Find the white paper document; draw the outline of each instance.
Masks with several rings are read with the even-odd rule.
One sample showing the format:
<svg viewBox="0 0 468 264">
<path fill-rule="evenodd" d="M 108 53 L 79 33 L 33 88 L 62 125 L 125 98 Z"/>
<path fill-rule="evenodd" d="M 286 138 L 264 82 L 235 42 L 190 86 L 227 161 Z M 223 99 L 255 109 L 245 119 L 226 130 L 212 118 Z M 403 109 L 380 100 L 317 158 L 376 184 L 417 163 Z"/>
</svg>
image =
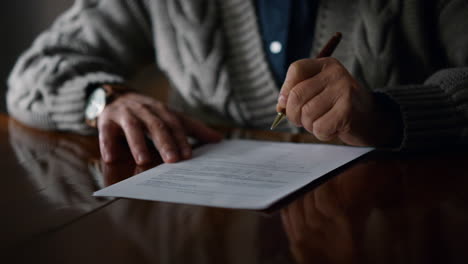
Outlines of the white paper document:
<svg viewBox="0 0 468 264">
<path fill-rule="evenodd" d="M 195 150 L 192 159 L 178 163 L 161 165 L 94 193 L 95 196 L 107 196 L 180 203 L 239 209 L 263 209 L 267 208 L 282 198 L 331 171 L 351 161 L 372 150 L 372 148 L 365 148 L 327 145 L 321 144 L 289 143 L 243 140 L 226 140 L 220 143 L 207 145 Z"/>
</svg>

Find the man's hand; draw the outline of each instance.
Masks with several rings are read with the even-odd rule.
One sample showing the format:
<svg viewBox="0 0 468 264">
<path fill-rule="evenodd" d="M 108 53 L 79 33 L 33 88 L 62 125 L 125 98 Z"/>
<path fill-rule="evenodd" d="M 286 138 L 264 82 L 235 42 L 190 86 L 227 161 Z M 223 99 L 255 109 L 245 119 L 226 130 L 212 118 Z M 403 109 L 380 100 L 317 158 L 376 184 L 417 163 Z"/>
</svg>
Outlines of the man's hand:
<svg viewBox="0 0 468 264">
<path fill-rule="evenodd" d="M 322 141 L 327 141 L 338 138 L 346 144 L 362 146 L 392 146 L 399 140 L 400 131 L 399 124 L 399 113 L 376 104 L 375 96 L 360 85 L 339 61 L 330 57 L 317 59 L 305 59 L 294 62 L 289 68 L 278 99 L 277 110 L 286 109 L 286 114 L 289 120 L 297 126 L 303 127 Z"/>
<path fill-rule="evenodd" d="M 121 154 L 119 146 L 119 140 L 123 136 L 126 138 L 133 157 L 137 164 L 145 164 L 151 161 L 151 156 L 147 146 L 145 136 L 147 136 L 151 139 L 158 150 L 164 162 L 171 163 L 190 158 L 192 154 L 192 150 L 190 145 L 187 140 L 187 136 L 192 136 L 204 142 L 217 142 L 223 138 L 219 133 L 200 122 L 183 115 L 170 110 L 165 104 L 151 98 L 138 94 L 129 92 L 120 96 L 106 107 L 98 119 L 99 140 L 102 157 L 105 162 L 112 162 L 117 160 Z"/>
</svg>

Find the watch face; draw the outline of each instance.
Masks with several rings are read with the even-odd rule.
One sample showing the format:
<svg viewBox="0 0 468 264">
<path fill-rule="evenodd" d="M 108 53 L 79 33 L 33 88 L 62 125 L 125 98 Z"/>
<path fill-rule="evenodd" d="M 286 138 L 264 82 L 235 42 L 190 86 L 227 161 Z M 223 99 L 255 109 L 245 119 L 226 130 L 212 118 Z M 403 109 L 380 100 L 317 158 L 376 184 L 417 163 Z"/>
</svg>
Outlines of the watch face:
<svg viewBox="0 0 468 264">
<path fill-rule="evenodd" d="M 99 115 L 103 111 L 106 104 L 106 94 L 103 88 L 97 88 L 90 96 L 85 111 L 86 119 L 91 120 L 92 120 L 96 119 Z"/>
</svg>

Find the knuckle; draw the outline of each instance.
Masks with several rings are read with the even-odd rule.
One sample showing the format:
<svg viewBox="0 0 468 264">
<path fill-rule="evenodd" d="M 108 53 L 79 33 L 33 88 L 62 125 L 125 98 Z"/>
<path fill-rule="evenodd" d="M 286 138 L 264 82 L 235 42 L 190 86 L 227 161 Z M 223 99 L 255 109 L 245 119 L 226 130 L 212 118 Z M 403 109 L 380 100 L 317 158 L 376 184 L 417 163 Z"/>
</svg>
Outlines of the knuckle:
<svg viewBox="0 0 468 264">
<path fill-rule="evenodd" d="M 292 89 L 289 94 L 289 99 L 287 100 L 291 100 L 290 103 L 293 104 L 298 104 L 296 103 L 300 102 L 301 98 L 301 93 L 299 89 Z"/>
<path fill-rule="evenodd" d="M 148 123 L 147 128 L 151 131 L 158 131 L 165 130 L 166 128 L 166 126 L 164 122 L 158 119 L 153 119 Z"/>
<path fill-rule="evenodd" d="M 176 149 L 174 145 L 173 144 L 166 141 L 160 144 L 160 150 L 163 151 L 169 152 L 176 151 Z"/>
<path fill-rule="evenodd" d="M 139 112 L 144 111 L 146 111 L 146 107 L 143 103 L 137 102 L 136 102 L 132 104 L 133 109 Z"/>
<path fill-rule="evenodd" d="M 160 103 L 159 104 L 158 102 L 157 107 L 159 110 L 159 111 L 164 112 L 170 112 L 169 108 L 166 104 Z"/>
<path fill-rule="evenodd" d="M 130 92 L 123 94 L 121 97 L 124 99 L 138 100 L 143 96 L 136 92 Z"/>
<path fill-rule="evenodd" d="M 151 102 L 151 105 L 158 108 L 162 105 L 163 105 L 165 104 L 160 101 L 156 100 L 152 98 L 150 98 Z"/>
<path fill-rule="evenodd" d="M 334 66 L 327 68 L 325 72 L 325 76 L 323 78 L 327 83 L 333 80 L 334 81 L 340 81 L 346 78 L 347 76 L 347 71 L 343 67 L 337 66 Z"/>
<path fill-rule="evenodd" d="M 288 73 L 290 75 L 294 78 L 299 78 L 303 75 L 304 69 L 303 65 L 304 61 L 303 60 L 299 60 L 294 62 L 289 66 Z"/>
<path fill-rule="evenodd" d="M 321 82 L 326 86 L 331 82 L 332 78 L 332 76 L 326 72 L 324 73 L 326 74 L 321 74 L 320 79 Z"/>
<path fill-rule="evenodd" d="M 318 136 L 317 137 L 323 134 L 324 130 L 324 127 L 323 122 L 317 121 L 313 123 L 313 131 L 314 135 Z"/>
<path fill-rule="evenodd" d="M 328 65 L 333 66 L 340 64 L 339 60 L 333 57 L 326 57 L 325 59 L 325 63 Z"/>
<path fill-rule="evenodd" d="M 334 65 L 331 69 L 331 75 L 332 79 L 336 80 L 340 80 L 346 77 L 347 72 L 345 68 L 344 68 L 339 65 Z"/>
<path fill-rule="evenodd" d="M 105 105 L 100 115 L 99 116 L 101 117 L 105 115 L 107 115 L 115 111 L 116 106 L 112 104 L 113 102 L 112 103 Z"/>
<path fill-rule="evenodd" d="M 122 128 L 127 129 L 135 128 L 140 126 L 140 122 L 135 118 L 131 117 L 127 117 L 125 118 L 124 118 L 121 125 L 122 125 Z"/>
<path fill-rule="evenodd" d="M 291 107 L 287 107 L 286 112 L 287 117 L 290 122 L 297 126 L 300 126 L 301 124 L 301 114 L 300 109 Z"/>
<path fill-rule="evenodd" d="M 179 118 L 171 114 L 172 115 L 169 115 L 167 119 L 168 119 L 168 123 L 172 124 L 170 125 L 172 126 L 176 129 L 181 129 L 182 127 L 182 123 L 179 119 Z"/>
<path fill-rule="evenodd" d="M 303 105 L 301 109 L 302 113 L 306 115 L 310 115 L 316 111 L 318 107 L 317 102 L 313 100 L 312 100 Z"/>
<path fill-rule="evenodd" d="M 100 113 L 98 120 L 99 118 L 100 122 L 103 122 L 111 119 L 112 115 L 110 114 L 113 112 L 109 111 L 108 107 L 107 106 L 101 114 Z"/>
<path fill-rule="evenodd" d="M 126 98 L 122 98 L 122 96 L 118 96 L 118 97 L 111 101 L 106 107 L 108 106 L 117 107 L 126 101 Z"/>
<path fill-rule="evenodd" d="M 329 139 L 332 133 L 330 126 L 327 125 L 322 122 L 318 121 L 314 123 L 313 128 L 313 133 L 317 138 L 321 140 L 325 140 Z"/>
<path fill-rule="evenodd" d="M 118 117 L 124 117 L 128 115 L 130 111 L 130 107 L 125 104 L 118 104 L 120 105 L 116 105 L 111 109 L 109 109 L 109 111 L 113 116 Z"/>
<path fill-rule="evenodd" d="M 102 131 L 108 131 L 112 128 L 112 124 L 111 123 L 108 119 L 102 118 L 102 120 L 100 116 L 98 124 L 99 126 L 99 130 Z"/>
</svg>

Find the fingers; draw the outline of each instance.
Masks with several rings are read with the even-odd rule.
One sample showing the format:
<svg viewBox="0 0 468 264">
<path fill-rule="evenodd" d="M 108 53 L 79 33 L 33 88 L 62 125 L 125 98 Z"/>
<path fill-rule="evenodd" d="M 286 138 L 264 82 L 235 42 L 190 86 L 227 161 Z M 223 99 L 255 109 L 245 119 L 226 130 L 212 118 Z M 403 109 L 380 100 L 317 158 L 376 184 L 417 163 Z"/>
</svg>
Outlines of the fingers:
<svg viewBox="0 0 468 264">
<path fill-rule="evenodd" d="M 136 94 L 128 93 L 118 98 L 105 108 L 99 119 L 98 127 L 100 132 L 100 141 L 103 160 L 107 162 L 112 162 L 125 151 L 121 151 L 117 150 L 119 139 L 122 135 L 127 139 L 128 145 L 135 161 L 140 165 L 147 164 L 152 160 L 152 156 L 147 146 L 146 137 L 149 136 L 158 150 L 164 162 L 170 163 L 189 158 L 193 155 L 191 146 L 188 142 L 187 135 L 189 134 L 205 142 L 216 142 L 222 139 L 221 134 L 199 122 L 172 111 L 168 107 L 161 103 L 150 98 Z"/>
<path fill-rule="evenodd" d="M 336 102 L 340 95 L 340 90 L 345 84 L 341 83 L 341 81 L 334 81 L 331 83 L 324 82 L 318 76 L 302 82 L 295 87 L 290 93 L 286 108 L 286 113 L 289 120 L 290 121 L 297 126 L 306 126 L 311 123 L 331 109 Z"/>
<path fill-rule="evenodd" d="M 328 141 L 337 137 L 353 144 L 362 141 L 367 135 L 365 129 L 361 129 L 356 123 L 362 124 L 361 119 L 369 119 L 373 117 L 367 113 L 372 111 L 372 96 L 365 90 L 359 84 L 339 61 L 333 58 L 299 60 L 292 64 L 288 71 L 286 79 L 281 91 L 277 106 L 278 111 L 285 110 L 288 120 L 297 126 L 302 127 L 316 136 L 319 140 Z M 355 121 L 351 128 L 351 120 Z"/>
<path fill-rule="evenodd" d="M 321 70 L 323 66 L 324 62 L 327 58 L 322 59 L 305 59 L 299 60 L 291 64 L 288 69 L 287 74 L 279 95 L 277 107 L 278 112 L 286 108 L 287 103 L 289 94 L 294 87 L 298 84 L 305 80 L 313 77 L 318 74 Z"/>
<path fill-rule="evenodd" d="M 143 123 L 126 108 L 122 108 L 120 109 L 114 109 L 114 113 L 104 112 L 98 125 L 101 151 L 104 162 L 115 162 L 118 158 L 123 156 L 123 152 L 127 151 L 123 149 L 120 143 L 122 132 L 126 139 L 134 160 L 138 164 L 144 164 L 150 162 L 151 156 L 146 145 Z M 112 115 L 112 118 L 107 116 Z"/>
<path fill-rule="evenodd" d="M 337 137 L 339 133 L 344 134 L 349 133 L 350 127 L 351 107 L 350 102 L 342 97 L 333 108 L 313 123 L 312 127 L 312 131 L 308 131 L 315 135 L 319 140 L 324 141 L 329 141 Z"/>
<path fill-rule="evenodd" d="M 339 61 L 333 58 L 322 58 L 320 59 L 309 59 L 297 61 L 291 65 L 285 83 L 282 88 L 281 94 L 277 106 L 278 110 L 285 109 L 288 119 L 297 126 L 303 126 L 301 115 L 303 113 L 302 108 L 305 106 L 313 115 L 313 120 L 324 113 L 323 107 L 325 111 L 332 107 L 328 104 L 334 101 L 340 94 L 339 87 L 333 83 L 342 80 L 351 81 L 352 78 L 344 67 Z M 324 97 L 311 103 L 318 94 Z"/>
<path fill-rule="evenodd" d="M 322 92 L 322 93 L 305 104 L 304 104 L 300 110 L 300 116 L 297 117 L 300 118 L 300 122 L 306 129 L 310 129 L 315 121 L 329 111 L 334 105 L 336 101 L 335 95 L 328 92 Z"/>
<path fill-rule="evenodd" d="M 172 111 L 164 104 L 156 104 L 149 98 L 144 98 L 144 102 L 150 109 L 156 115 L 165 123 L 170 130 L 171 134 L 179 149 L 181 157 L 185 159 L 191 158 L 192 150 L 191 146 L 188 142 L 187 135 L 192 136 L 204 142 L 218 142 L 222 139 L 222 135 L 218 132 L 208 127 L 202 122 Z"/>
<path fill-rule="evenodd" d="M 179 151 L 179 153 L 182 159 L 187 159 L 191 158 L 192 154 L 192 148 L 188 141 L 186 133 L 186 129 L 185 129 L 183 124 L 179 117 L 176 113 L 169 110 L 168 107 L 162 104 L 156 106 L 152 105 L 153 113 L 157 113 L 159 118 L 166 124 L 171 133 Z"/>
<path fill-rule="evenodd" d="M 124 133 L 133 156 L 137 164 L 144 164 L 150 162 L 151 157 L 147 147 L 145 138 L 144 127 L 141 121 L 133 114 L 129 111 L 124 111 L 119 116 L 119 123 Z"/>
<path fill-rule="evenodd" d="M 316 78 L 312 78 L 303 82 L 291 91 L 286 110 L 288 119 L 297 126 L 301 126 L 313 134 L 313 123 L 322 116 L 332 109 L 347 88 L 348 85 L 345 79 L 329 82 L 325 88 L 319 88 L 325 84 Z M 306 94 L 300 98 L 295 94 Z M 313 85 L 313 87 L 309 87 L 306 85 Z M 320 91 L 317 95 L 317 91 Z"/>
<path fill-rule="evenodd" d="M 213 143 L 221 141 L 223 137 L 220 133 L 215 130 L 210 128 L 200 121 L 184 116 L 180 116 L 183 121 L 185 129 L 188 131 L 189 135 L 193 136 L 203 142 L 211 143 L 212 141 Z"/>
<path fill-rule="evenodd" d="M 152 140 L 155 146 L 158 150 L 165 163 L 173 163 L 179 161 L 180 157 L 177 144 L 174 139 L 171 133 L 170 127 L 160 118 L 155 115 L 146 107 L 139 108 L 139 116 L 144 123 L 148 133 Z"/>
<path fill-rule="evenodd" d="M 119 145 L 118 140 L 120 136 L 120 127 L 115 123 L 109 120 L 101 121 L 101 118 L 98 123 L 99 133 L 99 141 L 101 156 L 105 162 L 113 162 L 117 160 L 119 151 L 121 149 Z"/>
</svg>

